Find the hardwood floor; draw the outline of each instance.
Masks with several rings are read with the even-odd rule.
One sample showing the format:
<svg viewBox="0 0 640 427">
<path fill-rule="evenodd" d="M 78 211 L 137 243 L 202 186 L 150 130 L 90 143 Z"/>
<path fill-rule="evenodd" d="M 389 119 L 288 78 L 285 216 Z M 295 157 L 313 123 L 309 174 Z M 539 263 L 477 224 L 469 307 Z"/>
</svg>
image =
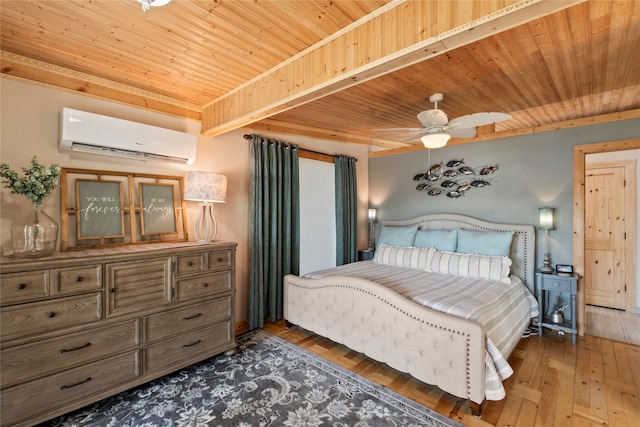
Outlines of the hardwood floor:
<svg viewBox="0 0 640 427">
<path fill-rule="evenodd" d="M 560 336 L 554 331 L 545 330 L 542 339 L 536 335 L 521 340 L 509 360 L 515 372 L 504 384 L 508 396 L 499 402 L 485 402 L 481 419 L 471 416 L 468 402 L 454 397 L 373 360 L 344 346 L 297 327 L 286 329 L 283 321 L 266 325 L 265 330 L 380 384 L 469 427 L 508 426 L 577 426 L 581 427 L 611 425 L 632 427 L 640 425 L 640 347 L 589 335 L 579 337 L 575 346 L 571 344 L 571 335 Z"/>
</svg>

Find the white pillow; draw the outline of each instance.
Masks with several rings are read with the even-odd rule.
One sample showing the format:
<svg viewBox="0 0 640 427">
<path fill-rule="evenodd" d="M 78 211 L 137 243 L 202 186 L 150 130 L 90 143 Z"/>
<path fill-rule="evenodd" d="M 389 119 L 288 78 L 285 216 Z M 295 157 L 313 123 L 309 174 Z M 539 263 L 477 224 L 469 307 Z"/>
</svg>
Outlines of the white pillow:
<svg viewBox="0 0 640 427">
<path fill-rule="evenodd" d="M 505 283 L 511 283 L 510 277 L 510 269 L 512 262 L 510 258 L 501 256 L 492 256 L 450 252 L 434 250 L 433 254 L 430 261 L 425 269 L 427 271 L 438 273 L 456 275 L 466 277 L 474 277 L 491 279 Z"/>
<path fill-rule="evenodd" d="M 373 261 L 377 263 L 409 268 L 425 270 L 426 269 L 435 250 L 434 248 L 422 248 L 381 244 L 377 249 Z"/>
</svg>

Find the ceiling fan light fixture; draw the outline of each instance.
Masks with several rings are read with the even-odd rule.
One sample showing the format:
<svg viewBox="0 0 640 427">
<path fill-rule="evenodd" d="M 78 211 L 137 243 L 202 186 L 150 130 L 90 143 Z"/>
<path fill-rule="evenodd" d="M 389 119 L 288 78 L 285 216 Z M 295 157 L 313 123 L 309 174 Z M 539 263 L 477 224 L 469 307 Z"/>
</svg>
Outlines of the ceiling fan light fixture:
<svg viewBox="0 0 640 427">
<path fill-rule="evenodd" d="M 136 0 L 141 4 L 143 12 L 148 12 L 150 6 L 158 7 L 163 6 L 169 3 L 172 0 Z"/>
<path fill-rule="evenodd" d="M 431 149 L 440 148 L 446 145 L 449 140 L 451 136 L 445 133 L 431 133 L 421 137 L 421 140 L 425 147 Z"/>
</svg>

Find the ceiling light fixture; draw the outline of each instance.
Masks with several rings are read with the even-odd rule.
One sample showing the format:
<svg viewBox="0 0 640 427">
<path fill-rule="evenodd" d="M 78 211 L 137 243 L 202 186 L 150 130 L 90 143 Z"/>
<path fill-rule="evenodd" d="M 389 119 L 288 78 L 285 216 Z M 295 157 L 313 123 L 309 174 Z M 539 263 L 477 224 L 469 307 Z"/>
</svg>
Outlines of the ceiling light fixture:
<svg viewBox="0 0 640 427">
<path fill-rule="evenodd" d="M 163 6 L 167 4 L 172 0 L 136 0 L 141 3 L 143 12 L 148 12 L 151 5 L 152 6 L 156 7 Z"/>
<path fill-rule="evenodd" d="M 432 149 L 439 148 L 445 146 L 451 137 L 449 134 L 437 132 L 438 133 L 432 133 L 422 136 L 421 140 L 425 147 Z"/>
</svg>

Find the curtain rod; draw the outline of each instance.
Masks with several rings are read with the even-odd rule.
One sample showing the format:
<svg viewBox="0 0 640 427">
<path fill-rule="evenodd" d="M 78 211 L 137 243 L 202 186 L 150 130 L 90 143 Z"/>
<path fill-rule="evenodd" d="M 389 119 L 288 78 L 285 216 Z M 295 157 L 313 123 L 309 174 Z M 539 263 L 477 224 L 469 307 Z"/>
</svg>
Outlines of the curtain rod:
<svg viewBox="0 0 640 427">
<path fill-rule="evenodd" d="M 331 160 L 325 160 L 333 163 L 333 159 L 334 155 L 324 153 L 316 151 L 306 149 L 298 148 L 298 149 L 301 154 L 303 153 L 307 153 L 311 155 L 306 157 L 321 156 L 326 156 L 331 158 Z M 246 134 L 243 135 L 244 139 L 248 140 L 252 140 L 252 135 Z M 355 159 L 356 161 L 357 163 L 357 159 Z"/>
</svg>

